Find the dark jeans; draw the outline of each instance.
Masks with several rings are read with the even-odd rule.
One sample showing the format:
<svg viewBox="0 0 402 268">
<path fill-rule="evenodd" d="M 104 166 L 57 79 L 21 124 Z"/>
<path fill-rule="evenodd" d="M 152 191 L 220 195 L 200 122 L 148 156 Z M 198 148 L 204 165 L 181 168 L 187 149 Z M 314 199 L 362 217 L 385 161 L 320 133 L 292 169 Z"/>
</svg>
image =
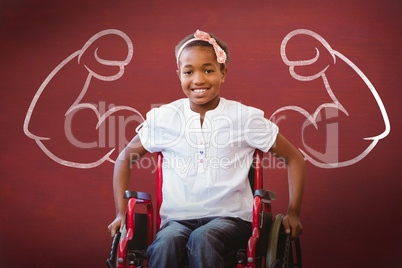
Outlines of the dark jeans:
<svg viewBox="0 0 402 268">
<path fill-rule="evenodd" d="M 242 220 L 238 218 L 228 217 L 211 217 L 192 220 L 170 221 L 163 226 L 156 236 L 154 241 L 147 251 L 149 262 L 149 268 L 172 268 L 177 267 L 180 260 L 186 257 L 185 254 L 188 254 L 189 268 L 205 267 L 224 267 L 225 261 L 224 257 L 230 253 L 242 248 L 246 248 L 248 240 L 251 235 L 251 223 Z"/>
</svg>

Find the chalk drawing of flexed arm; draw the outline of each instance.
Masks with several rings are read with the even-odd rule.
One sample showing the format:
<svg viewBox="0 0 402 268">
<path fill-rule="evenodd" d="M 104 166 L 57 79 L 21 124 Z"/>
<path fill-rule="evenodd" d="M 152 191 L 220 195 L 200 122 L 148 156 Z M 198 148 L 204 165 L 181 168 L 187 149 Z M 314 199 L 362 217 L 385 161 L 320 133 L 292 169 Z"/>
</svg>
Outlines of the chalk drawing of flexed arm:
<svg viewBox="0 0 402 268">
<path fill-rule="evenodd" d="M 382 101 L 378 93 L 372 84 L 363 72 L 351 61 L 341 53 L 331 48 L 327 41 L 315 32 L 304 29 L 297 29 L 286 35 L 282 42 L 280 50 L 281 56 L 284 63 L 289 66 L 289 73 L 295 79 L 303 82 L 316 80 L 317 79 L 321 80 L 331 102 L 320 104 L 312 114 L 305 109 L 299 106 L 292 105 L 283 107 L 275 111 L 271 117 L 271 119 L 276 117 L 281 113 L 285 111 L 291 111 L 296 112 L 304 116 L 306 120 L 301 127 L 302 143 L 300 150 L 304 156 L 306 160 L 319 167 L 324 168 L 332 168 L 348 166 L 353 164 L 364 158 L 373 149 L 380 139 L 386 138 L 390 131 L 390 124 L 386 110 Z M 336 157 L 328 156 L 331 153 L 321 153 L 308 146 L 305 141 L 304 130 L 306 127 L 311 125 L 318 129 L 318 123 L 322 118 L 322 112 L 329 111 L 335 116 L 340 113 L 349 117 L 349 109 L 345 108 L 343 103 L 341 103 L 331 87 L 334 81 L 330 82 L 327 76 L 329 68 L 333 68 L 338 61 L 343 61 L 363 82 L 374 99 L 381 113 L 381 116 L 385 126 L 385 130 L 377 135 L 370 137 L 364 137 L 362 140 L 371 141 L 366 148 L 353 158 L 344 160 L 339 160 L 337 154 Z M 327 65 L 310 75 L 300 74 L 301 70 L 309 68 L 318 62 L 320 57 L 320 50 L 316 47 L 316 54 L 313 58 L 304 60 L 289 60 L 286 51 L 289 40 L 299 35 L 310 36 L 317 40 L 330 55 L 333 61 L 331 65 Z M 337 133 L 331 133 L 331 129 L 327 127 L 327 144 L 332 142 L 341 149 L 345 149 L 342 144 L 338 144 L 338 138 Z M 342 77 L 337 78 L 342 80 Z"/>
<path fill-rule="evenodd" d="M 62 165 L 78 168 L 92 168 L 98 166 L 106 161 L 114 162 L 110 157 L 115 148 L 105 147 L 101 148 L 97 142 L 86 143 L 77 141 L 73 135 L 73 117 L 86 116 L 85 121 L 94 125 L 94 129 L 85 132 L 98 132 L 100 128 L 111 115 L 120 111 L 128 111 L 144 121 L 142 115 L 134 108 L 127 106 L 114 106 L 109 109 L 101 109 L 99 105 L 83 101 L 89 89 L 93 79 L 108 82 L 114 81 L 123 76 L 127 64 L 131 61 L 133 54 L 133 46 L 131 41 L 125 33 L 114 29 L 109 29 L 97 33 L 86 42 L 83 47 L 66 58 L 51 72 L 41 85 L 32 100 L 26 115 L 23 127 L 24 133 L 30 138 L 34 140 L 41 149 L 48 157 Z M 99 54 L 97 45 L 101 46 L 105 38 L 119 39 L 124 41 L 127 52 L 124 59 L 115 60 L 103 59 Z M 68 145 L 73 149 L 80 148 L 80 155 L 87 154 L 89 160 L 85 162 L 80 162 L 73 159 L 66 159 L 62 156 L 64 151 L 69 150 Z M 110 46 L 103 49 L 114 52 L 115 48 Z"/>
</svg>

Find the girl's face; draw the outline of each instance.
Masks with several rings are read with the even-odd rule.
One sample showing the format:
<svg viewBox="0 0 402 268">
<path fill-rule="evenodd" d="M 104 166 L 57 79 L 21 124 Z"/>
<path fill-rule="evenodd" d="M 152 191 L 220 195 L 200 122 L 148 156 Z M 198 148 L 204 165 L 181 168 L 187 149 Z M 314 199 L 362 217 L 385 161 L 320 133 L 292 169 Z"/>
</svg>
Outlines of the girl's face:
<svg viewBox="0 0 402 268">
<path fill-rule="evenodd" d="M 179 60 L 180 62 L 180 70 L 178 70 L 178 75 L 181 82 L 182 88 L 183 91 L 190 101 L 190 106 L 193 111 L 203 114 L 207 111 L 216 108 L 219 103 L 219 94 L 221 83 L 224 82 L 227 72 L 227 68 L 221 69 L 221 65 L 217 61 L 215 53 L 212 47 L 191 47 L 186 49 L 182 52 Z"/>
</svg>

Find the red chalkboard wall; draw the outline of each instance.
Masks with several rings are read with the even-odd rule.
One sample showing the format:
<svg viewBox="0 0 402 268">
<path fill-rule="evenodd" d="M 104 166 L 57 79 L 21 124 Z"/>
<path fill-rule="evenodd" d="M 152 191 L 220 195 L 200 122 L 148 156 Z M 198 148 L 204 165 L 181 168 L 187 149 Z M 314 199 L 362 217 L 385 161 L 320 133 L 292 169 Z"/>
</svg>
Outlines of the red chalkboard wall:
<svg viewBox="0 0 402 268">
<path fill-rule="evenodd" d="M 221 90 L 221 96 L 263 109 L 267 117 L 278 124 L 281 133 L 303 152 L 307 163 L 307 180 L 302 212 L 304 231 L 302 238 L 304 267 L 397 267 L 401 253 L 402 236 L 400 155 L 401 147 L 401 55 L 402 5 L 399 1 L 331 0 L 282 1 L 278 0 L 256 1 L 139 1 L 135 0 L 61 1 L 9 1 L 0 3 L 0 150 L 0 267 L 104 267 L 111 241 L 106 226 L 115 218 L 112 188 L 113 161 L 151 108 L 183 97 L 177 77 L 174 50 L 176 43 L 197 29 L 212 32 L 228 43 L 231 55 L 227 80 Z M 283 164 L 266 154 L 264 161 L 265 187 L 277 192 L 279 199 L 274 204 L 274 213 L 285 213 L 288 199 L 286 175 Z M 134 166 L 131 189 L 155 193 L 154 156 L 150 155 Z"/>
</svg>

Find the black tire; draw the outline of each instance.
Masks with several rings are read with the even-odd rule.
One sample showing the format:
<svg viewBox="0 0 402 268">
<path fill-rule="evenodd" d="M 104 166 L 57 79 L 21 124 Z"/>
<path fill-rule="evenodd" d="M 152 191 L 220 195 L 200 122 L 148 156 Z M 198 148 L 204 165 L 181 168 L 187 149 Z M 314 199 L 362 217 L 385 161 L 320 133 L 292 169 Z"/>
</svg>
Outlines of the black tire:
<svg viewBox="0 0 402 268">
<path fill-rule="evenodd" d="M 274 219 L 271 228 L 269 237 L 266 258 L 266 268 L 289 268 L 293 267 L 293 261 L 292 244 L 290 240 L 289 235 L 285 234 L 282 222 L 284 215 L 278 214 Z"/>
<path fill-rule="evenodd" d="M 116 268 L 116 261 L 118 248 L 121 236 L 121 234 L 119 230 L 117 230 L 113 238 L 112 244 L 111 247 L 110 256 L 108 260 L 107 258 L 107 267 L 110 268 Z"/>
<path fill-rule="evenodd" d="M 119 246 L 122 240 L 126 235 L 127 232 L 126 227 L 127 226 L 124 226 L 122 231 L 121 234 L 120 239 L 118 244 Z M 117 248 L 116 257 L 114 263 L 114 267 L 117 268 L 118 263 L 118 259 L 120 258 L 119 254 L 119 250 Z"/>
</svg>

